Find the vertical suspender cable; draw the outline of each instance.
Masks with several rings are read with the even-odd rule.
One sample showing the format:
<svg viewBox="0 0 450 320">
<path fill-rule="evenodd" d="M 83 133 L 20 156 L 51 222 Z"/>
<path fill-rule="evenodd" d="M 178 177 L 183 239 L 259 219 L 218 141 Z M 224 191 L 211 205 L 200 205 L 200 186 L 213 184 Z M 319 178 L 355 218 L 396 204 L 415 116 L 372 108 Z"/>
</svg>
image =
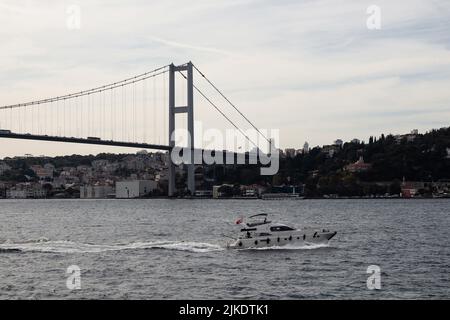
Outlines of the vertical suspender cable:
<svg viewBox="0 0 450 320">
<path fill-rule="evenodd" d="M 146 138 L 146 130 L 145 121 L 147 117 L 146 102 L 146 82 L 144 79 L 143 84 L 142 103 L 141 103 L 143 115 L 142 120 L 143 141 L 144 143 L 147 141 Z"/>
<path fill-rule="evenodd" d="M 155 78 L 152 79 L 153 89 L 153 103 L 152 107 L 153 115 L 153 133 L 152 142 L 156 143 L 156 127 L 157 121 L 156 116 L 157 118 L 156 111 L 157 99 L 156 80 Z"/>
<path fill-rule="evenodd" d="M 103 92 L 103 131 L 102 133 L 104 138 L 106 138 L 106 104 L 105 100 L 106 96 L 106 92 L 104 90 Z"/>
<path fill-rule="evenodd" d="M 63 103 L 63 136 L 66 136 L 66 101 L 64 98 Z"/>
<path fill-rule="evenodd" d="M 83 132 L 83 125 L 85 121 L 84 121 L 83 117 L 84 113 L 84 109 L 83 102 L 84 97 L 80 97 L 80 111 L 81 109 L 80 118 L 81 121 L 80 126 L 80 137 L 84 137 Z"/>
<path fill-rule="evenodd" d="M 122 125 L 123 123 L 122 127 L 123 141 L 126 141 L 127 139 L 126 127 L 127 123 L 126 115 L 125 111 L 126 99 L 126 87 L 122 87 Z"/>
<path fill-rule="evenodd" d="M 164 144 L 166 140 L 167 126 L 166 121 L 168 120 L 168 116 L 164 111 L 163 114 L 163 142 Z M 164 106 L 163 111 L 166 106 L 167 106 L 166 101 L 167 103 L 167 99 L 166 82 L 166 77 L 164 73 L 163 80 L 163 104 Z"/>
<path fill-rule="evenodd" d="M 110 89 L 110 120 L 110 124 L 111 140 L 114 140 L 113 131 L 114 125 L 113 121 L 113 117 L 114 113 L 113 112 L 113 89 Z"/>
<path fill-rule="evenodd" d="M 133 98 L 132 96 L 133 102 L 133 108 L 132 121 L 131 125 L 133 128 L 133 142 L 136 142 L 136 83 L 134 83 L 133 86 Z"/>
</svg>

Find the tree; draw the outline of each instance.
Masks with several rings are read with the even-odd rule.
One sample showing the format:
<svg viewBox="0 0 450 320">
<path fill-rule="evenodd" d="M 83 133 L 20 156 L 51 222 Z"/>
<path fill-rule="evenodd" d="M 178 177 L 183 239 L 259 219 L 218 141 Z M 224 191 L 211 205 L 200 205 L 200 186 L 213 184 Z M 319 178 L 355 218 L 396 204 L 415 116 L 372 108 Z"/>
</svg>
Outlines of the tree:
<svg viewBox="0 0 450 320">
<path fill-rule="evenodd" d="M 390 184 L 389 189 L 389 193 L 392 195 L 397 195 L 401 193 L 401 185 L 400 181 L 396 179 Z"/>
</svg>

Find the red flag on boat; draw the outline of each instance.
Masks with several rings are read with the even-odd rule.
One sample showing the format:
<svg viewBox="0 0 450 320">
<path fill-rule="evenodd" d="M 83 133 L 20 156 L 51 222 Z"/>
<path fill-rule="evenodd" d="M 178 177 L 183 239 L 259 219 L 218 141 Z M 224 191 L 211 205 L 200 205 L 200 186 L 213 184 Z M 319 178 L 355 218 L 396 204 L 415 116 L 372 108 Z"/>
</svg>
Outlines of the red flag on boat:
<svg viewBox="0 0 450 320">
<path fill-rule="evenodd" d="M 242 217 L 238 218 L 235 222 L 235 224 L 241 224 L 243 222 L 243 218 Z"/>
</svg>

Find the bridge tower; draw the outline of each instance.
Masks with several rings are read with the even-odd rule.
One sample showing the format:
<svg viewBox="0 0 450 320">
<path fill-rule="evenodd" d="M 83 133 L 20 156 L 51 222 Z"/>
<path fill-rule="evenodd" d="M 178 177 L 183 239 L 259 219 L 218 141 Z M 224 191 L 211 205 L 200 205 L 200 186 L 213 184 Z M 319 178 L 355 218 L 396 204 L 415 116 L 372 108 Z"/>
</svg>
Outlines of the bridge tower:
<svg viewBox="0 0 450 320">
<path fill-rule="evenodd" d="M 175 129 L 176 118 L 176 114 L 181 113 L 187 113 L 187 127 L 189 135 L 187 148 L 191 150 L 191 156 L 190 163 L 187 163 L 187 182 L 188 188 L 192 196 L 195 192 L 195 178 L 194 149 L 194 122 L 193 79 L 193 66 L 192 61 L 184 65 L 176 66 L 172 63 L 169 67 L 169 126 L 168 130 L 169 138 L 169 144 L 171 151 L 175 144 L 174 138 L 172 135 Z M 176 84 L 175 77 L 175 72 L 181 72 L 186 70 L 187 86 L 187 106 L 177 106 L 175 99 L 175 88 Z M 175 190 L 175 166 L 171 158 L 169 150 L 169 174 L 168 195 L 173 197 Z"/>
</svg>

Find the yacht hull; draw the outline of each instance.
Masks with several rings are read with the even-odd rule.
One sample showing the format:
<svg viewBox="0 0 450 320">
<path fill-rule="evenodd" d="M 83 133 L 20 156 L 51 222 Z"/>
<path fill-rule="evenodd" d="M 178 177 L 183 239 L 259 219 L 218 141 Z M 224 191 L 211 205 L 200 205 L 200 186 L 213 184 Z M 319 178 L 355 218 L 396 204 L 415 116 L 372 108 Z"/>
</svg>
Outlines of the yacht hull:
<svg viewBox="0 0 450 320">
<path fill-rule="evenodd" d="M 296 231 L 278 232 L 277 234 L 273 234 L 262 236 L 258 236 L 246 238 L 240 238 L 227 243 L 227 248 L 234 249 L 263 248 L 285 246 L 299 246 L 315 244 L 327 244 L 331 238 L 335 236 L 337 232 L 321 231 L 308 231 L 294 230 Z"/>
</svg>

